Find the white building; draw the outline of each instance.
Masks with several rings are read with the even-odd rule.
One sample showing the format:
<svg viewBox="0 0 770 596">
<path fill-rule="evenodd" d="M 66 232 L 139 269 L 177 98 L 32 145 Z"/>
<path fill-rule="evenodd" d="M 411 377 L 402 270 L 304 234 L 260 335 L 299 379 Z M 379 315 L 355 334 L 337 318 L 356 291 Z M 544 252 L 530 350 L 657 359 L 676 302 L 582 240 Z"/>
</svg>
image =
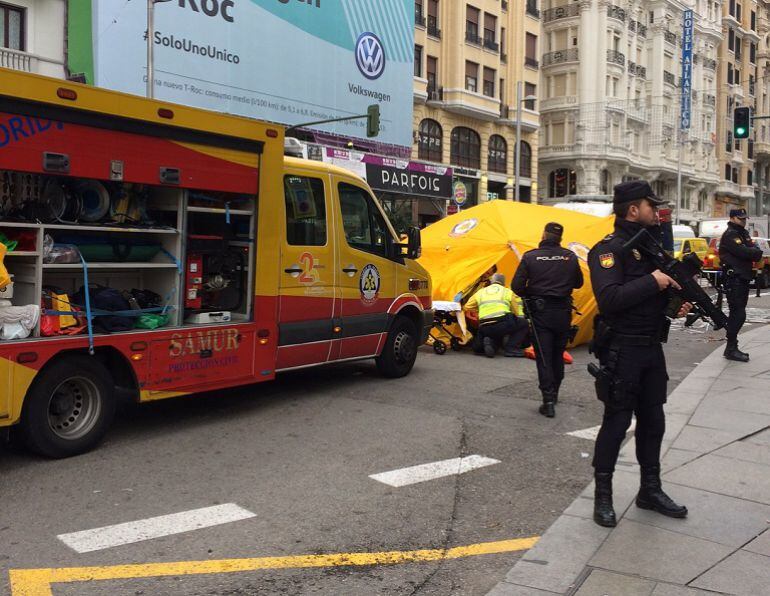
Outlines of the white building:
<svg viewBox="0 0 770 596">
<path fill-rule="evenodd" d="M 61 78 L 65 78 L 66 0 L 4 0 L 0 4 L 0 67 L 9 68 Z"/>
<path fill-rule="evenodd" d="M 679 145 L 677 137 L 680 97 L 682 10 L 692 8 L 696 16 L 693 75 L 692 126 L 682 148 L 683 198 L 681 220 L 686 221 L 707 216 L 711 199 L 720 181 L 715 145 L 716 141 L 717 56 L 722 34 L 721 0 L 557 0 L 546 0 L 543 13 L 543 49 L 541 81 L 541 132 L 539 162 L 540 199 L 546 204 L 561 201 L 569 195 L 609 195 L 614 185 L 628 179 L 639 178 L 649 181 L 660 195 L 674 203 L 676 199 Z"/>
</svg>

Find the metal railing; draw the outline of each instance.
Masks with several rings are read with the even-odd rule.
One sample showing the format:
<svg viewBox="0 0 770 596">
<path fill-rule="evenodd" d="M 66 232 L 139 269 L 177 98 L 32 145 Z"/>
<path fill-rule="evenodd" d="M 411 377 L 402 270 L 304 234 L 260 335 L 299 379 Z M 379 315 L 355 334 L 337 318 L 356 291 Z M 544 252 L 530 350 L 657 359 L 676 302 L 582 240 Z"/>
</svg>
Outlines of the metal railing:
<svg viewBox="0 0 770 596">
<path fill-rule="evenodd" d="M 415 8 L 415 24 L 419 26 L 423 26 L 423 28 L 426 24 L 426 20 L 421 9 Z"/>
<path fill-rule="evenodd" d="M 556 64 L 578 61 L 578 48 L 570 48 L 572 49 L 555 51 L 544 54 L 542 60 L 543 66 L 548 66 Z"/>
<path fill-rule="evenodd" d="M 714 95 L 708 94 L 704 94 L 703 99 L 703 103 L 706 105 L 714 107 L 716 106 L 716 98 Z"/>
<path fill-rule="evenodd" d="M 626 60 L 624 54 L 618 51 L 614 50 L 607 50 L 606 55 L 607 62 L 615 64 L 622 66 L 625 66 Z"/>
<path fill-rule="evenodd" d="M 492 39 L 486 38 L 483 40 L 483 44 L 484 48 L 491 50 L 495 52 L 499 52 L 500 47 L 499 43 Z"/>
<path fill-rule="evenodd" d="M 646 67 L 645 67 L 641 65 L 636 65 L 636 75 L 641 78 L 646 80 L 646 76 L 647 72 Z"/>
<path fill-rule="evenodd" d="M 540 18 L 540 11 L 537 6 L 537 2 L 534 0 L 527 0 L 526 5 L 526 10 L 525 8 L 527 14 L 536 18 Z"/>
<path fill-rule="evenodd" d="M 677 37 L 675 33 L 669 31 L 665 31 L 663 32 L 664 40 L 667 42 L 673 45 L 677 45 Z"/>
<path fill-rule="evenodd" d="M 714 59 L 703 58 L 703 67 L 710 70 L 716 70 L 717 66 L 717 61 Z"/>
<path fill-rule="evenodd" d="M 441 39 L 441 31 L 438 27 L 437 17 L 429 15 L 427 21 L 427 32 L 429 36 L 435 37 Z"/>
<path fill-rule="evenodd" d="M 472 44 L 481 46 L 482 40 L 477 33 L 474 33 L 470 31 L 466 31 L 465 41 Z"/>
<path fill-rule="evenodd" d="M 539 63 L 537 59 L 532 58 L 528 57 L 525 57 L 525 66 L 534 67 L 532 68 L 537 68 L 539 67 Z"/>
<path fill-rule="evenodd" d="M 439 88 L 431 87 L 427 88 L 428 97 L 428 101 L 443 101 L 443 87 L 437 87 Z"/>
<path fill-rule="evenodd" d="M 640 37 L 645 38 L 646 38 L 647 34 L 647 27 L 639 22 L 637 20 L 637 32 Z"/>
<path fill-rule="evenodd" d="M 27 72 L 32 72 L 35 66 L 36 61 L 35 57 L 27 53 L 6 48 L 0 48 L 0 67 L 12 69 Z"/>
<path fill-rule="evenodd" d="M 552 21 L 577 16 L 579 13 L 579 6 L 576 4 L 570 4 L 566 6 L 555 7 L 544 11 L 543 14 L 543 21 L 547 23 Z"/>
<path fill-rule="evenodd" d="M 622 22 L 625 22 L 626 18 L 626 11 L 620 7 L 615 5 L 610 5 L 607 11 L 607 15 L 609 18 L 613 18 Z"/>
<path fill-rule="evenodd" d="M 664 70 L 663 72 L 663 76 L 664 82 L 673 86 L 677 85 L 676 84 L 676 78 L 674 74 Z"/>
</svg>

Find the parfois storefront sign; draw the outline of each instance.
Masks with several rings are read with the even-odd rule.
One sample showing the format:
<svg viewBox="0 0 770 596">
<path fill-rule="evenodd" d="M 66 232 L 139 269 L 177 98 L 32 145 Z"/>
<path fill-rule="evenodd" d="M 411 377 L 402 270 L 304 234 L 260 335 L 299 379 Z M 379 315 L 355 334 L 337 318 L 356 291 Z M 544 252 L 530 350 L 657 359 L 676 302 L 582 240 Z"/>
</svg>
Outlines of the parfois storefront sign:
<svg viewBox="0 0 770 596">
<path fill-rule="evenodd" d="M 366 162 L 366 175 L 367 181 L 372 188 L 379 191 L 441 199 L 449 199 L 452 195 L 452 169 L 448 168 L 419 163 L 396 160 L 386 158 L 377 160 L 373 163 Z"/>
</svg>

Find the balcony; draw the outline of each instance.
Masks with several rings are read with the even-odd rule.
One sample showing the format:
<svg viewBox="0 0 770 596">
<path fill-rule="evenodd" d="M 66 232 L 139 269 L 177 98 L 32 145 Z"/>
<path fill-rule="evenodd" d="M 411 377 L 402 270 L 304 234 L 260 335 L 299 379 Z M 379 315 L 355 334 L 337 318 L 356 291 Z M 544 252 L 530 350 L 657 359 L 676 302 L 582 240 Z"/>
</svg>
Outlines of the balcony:
<svg viewBox="0 0 770 596">
<path fill-rule="evenodd" d="M 703 61 L 703 67 L 710 70 L 715 71 L 717 67 L 717 61 L 713 59 L 704 58 Z"/>
<path fill-rule="evenodd" d="M 499 43 L 494 40 L 495 39 L 485 38 L 483 41 L 483 47 L 490 50 L 495 52 L 499 52 L 500 47 Z"/>
<path fill-rule="evenodd" d="M 501 7 L 503 11 L 508 11 L 508 1 L 506 0 L 502 0 L 501 3 Z"/>
<path fill-rule="evenodd" d="M 552 8 L 544 11 L 543 14 L 543 21 L 546 23 L 558 20 L 577 16 L 579 13 L 579 6 L 576 4 L 568 4 L 570 5 Z"/>
<path fill-rule="evenodd" d="M 30 54 L 5 48 L 0 48 L 0 67 L 27 72 L 34 72 L 36 69 L 37 58 Z"/>
<path fill-rule="evenodd" d="M 527 0 L 525 10 L 528 15 L 536 18 L 540 18 L 540 11 L 537 7 L 537 2 L 533 0 Z"/>
<path fill-rule="evenodd" d="M 427 34 L 438 39 L 442 38 L 441 37 L 441 31 L 438 27 L 437 18 L 434 16 L 429 15 L 427 21 Z"/>
<path fill-rule="evenodd" d="M 625 55 L 619 51 L 613 50 L 607 50 L 606 55 L 607 62 L 621 66 L 625 66 L 626 62 Z"/>
<path fill-rule="evenodd" d="M 426 21 L 425 17 L 422 12 L 422 10 L 416 8 L 415 11 L 415 25 L 423 27 L 425 27 L 426 23 Z"/>
<path fill-rule="evenodd" d="M 647 75 L 646 67 L 637 64 L 636 67 L 636 75 L 644 80 L 646 80 L 646 73 Z"/>
<path fill-rule="evenodd" d="M 610 5 L 607 10 L 607 14 L 608 18 L 612 18 L 620 21 L 625 23 L 626 17 L 626 11 L 618 6 L 614 5 Z"/>
<path fill-rule="evenodd" d="M 578 48 L 570 48 L 572 49 L 555 51 L 543 55 L 542 63 L 544 67 L 565 63 L 574 62 L 578 61 Z"/>
<path fill-rule="evenodd" d="M 427 96 L 428 94 L 427 101 L 429 102 L 433 101 L 434 102 L 439 102 L 443 101 L 443 87 L 436 88 L 428 86 L 427 91 Z"/>
<path fill-rule="evenodd" d="M 754 152 L 757 159 L 770 157 L 770 142 L 764 141 L 755 141 L 754 146 Z"/>
<path fill-rule="evenodd" d="M 569 95 L 567 96 L 559 96 L 541 100 L 540 105 L 540 110 L 541 112 L 554 109 L 568 109 L 577 107 L 577 96 L 573 95 Z"/>
<path fill-rule="evenodd" d="M 525 66 L 537 69 L 538 67 L 539 69 L 539 64 L 538 60 L 535 59 L 530 57 L 525 57 Z"/>
<path fill-rule="evenodd" d="M 508 120 L 509 119 L 510 111 L 510 107 L 507 105 L 501 105 L 500 108 L 500 118 L 504 120 Z"/>
<path fill-rule="evenodd" d="M 637 22 L 637 32 L 640 38 L 646 38 L 647 34 L 647 27 L 639 22 Z"/>
<path fill-rule="evenodd" d="M 664 40 L 667 42 L 673 45 L 677 45 L 677 38 L 676 34 L 669 31 L 665 31 L 663 32 Z"/>
<path fill-rule="evenodd" d="M 672 86 L 676 86 L 676 78 L 674 74 L 664 70 L 663 72 L 663 76 L 664 82 Z"/>
<path fill-rule="evenodd" d="M 482 40 L 480 36 L 476 33 L 470 31 L 466 31 L 465 40 L 466 42 L 471 44 L 481 46 L 482 44 Z"/>
</svg>

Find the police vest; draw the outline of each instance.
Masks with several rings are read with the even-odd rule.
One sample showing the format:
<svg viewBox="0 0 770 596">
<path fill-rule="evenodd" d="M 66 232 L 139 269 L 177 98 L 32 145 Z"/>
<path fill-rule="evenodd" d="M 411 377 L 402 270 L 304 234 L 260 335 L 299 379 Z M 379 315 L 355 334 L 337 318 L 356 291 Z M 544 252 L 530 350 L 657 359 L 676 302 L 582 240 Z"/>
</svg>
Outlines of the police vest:
<svg viewBox="0 0 770 596">
<path fill-rule="evenodd" d="M 500 317 L 512 312 L 511 307 L 511 302 L 513 298 L 513 292 L 509 289 L 497 284 L 493 284 L 478 291 L 479 319 L 482 320 Z"/>
</svg>

